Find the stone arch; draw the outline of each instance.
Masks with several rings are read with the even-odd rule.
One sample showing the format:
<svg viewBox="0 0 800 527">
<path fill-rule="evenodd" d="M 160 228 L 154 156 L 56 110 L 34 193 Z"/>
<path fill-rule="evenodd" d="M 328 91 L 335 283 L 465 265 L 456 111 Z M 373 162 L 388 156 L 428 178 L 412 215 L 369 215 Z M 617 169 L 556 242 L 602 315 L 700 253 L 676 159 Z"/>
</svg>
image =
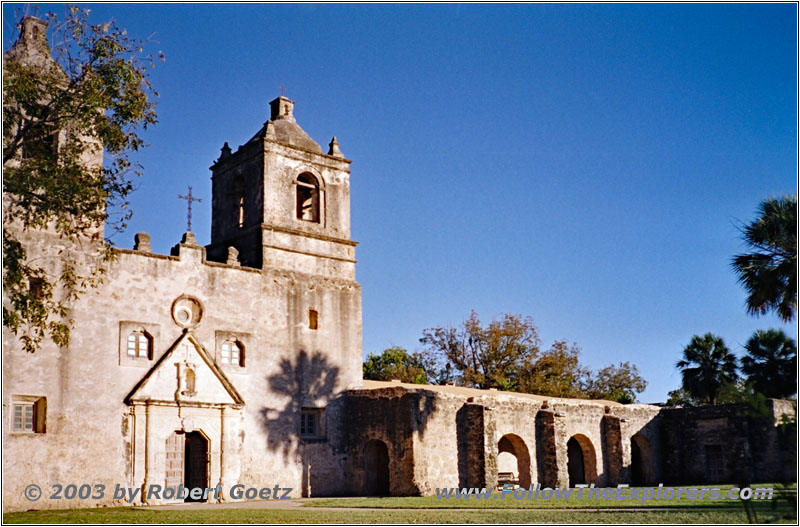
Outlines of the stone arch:
<svg viewBox="0 0 800 527">
<path fill-rule="evenodd" d="M 296 217 L 297 219 L 314 223 L 321 223 L 322 209 L 322 200 L 321 195 L 323 186 L 319 177 L 309 171 L 304 171 L 296 177 L 295 183 L 296 187 Z"/>
<path fill-rule="evenodd" d="M 365 444 L 364 451 L 364 479 L 363 490 L 365 495 L 372 496 L 387 496 L 390 492 L 389 457 L 387 444 L 380 440 L 372 439 Z"/>
<path fill-rule="evenodd" d="M 520 487 L 527 488 L 532 484 L 531 473 L 531 463 L 529 451 L 524 441 L 518 436 L 514 434 L 506 434 L 498 441 L 498 473 L 509 472 L 513 472 L 515 479 Z"/>
<path fill-rule="evenodd" d="M 631 484 L 634 486 L 644 486 L 653 484 L 655 480 L 654 475 L 654 460 L 650 443 L 646 437 L 640 432 L 631 437 Z"/>
<path fill-rule="evenodd" d="M 589 484 L 597 482 L 597 473 L 596 452 L 594 447 L 589 438 L 582 434 L 575 434 L 568 440 L 567 445 L 569 486 L 573 487 L 578 484 Z"/>
</svg>

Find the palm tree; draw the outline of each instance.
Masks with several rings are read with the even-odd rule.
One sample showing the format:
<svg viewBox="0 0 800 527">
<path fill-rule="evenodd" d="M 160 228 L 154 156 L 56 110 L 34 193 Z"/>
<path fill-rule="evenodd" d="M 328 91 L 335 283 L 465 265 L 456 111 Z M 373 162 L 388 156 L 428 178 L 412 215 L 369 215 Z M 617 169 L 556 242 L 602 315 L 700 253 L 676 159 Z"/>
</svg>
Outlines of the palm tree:
<svg viewBox="0 0 800 527">
<path fill-rule="evenodd" d="M 783 398 L 791 396 L 797 392 L 797 350 L 795 341 L 790 338 L 781 330 L 772 329 L 757 331 L 748 341 L 745 346 L 748 355 L 741 359 L 742 371 L 747 377 L 747 381 L 752 383 L 755 390 L 768 397 Z"/>
<path fill-rule="evenodd" d="M 721 388 L 725 385 L 737 381 L 737 363 L 736 358 L 728 349 L 721 338 L 708 333 L 702 337 L 695 335 L 683 351 L 684 359 L 677 362 L 676 366 L 682 371 L 682 387 L 696 400 L 712 404 L 716 404 Z"/>
<path fill-rule="evenodd" d="M 759 206 L 759 216 L 755 221 L 744 228 L 742 233 L 745 242 L 753 252 L 735 256 L 732 262 L 732 266 L 748 293 L 747 304 L 747 312 L 753 315 L 762 315 L 774 309 L 785 323 L 793 320 L 797 306 L 797 196 L 786 196 L 763 200 Z"/>
</svg>

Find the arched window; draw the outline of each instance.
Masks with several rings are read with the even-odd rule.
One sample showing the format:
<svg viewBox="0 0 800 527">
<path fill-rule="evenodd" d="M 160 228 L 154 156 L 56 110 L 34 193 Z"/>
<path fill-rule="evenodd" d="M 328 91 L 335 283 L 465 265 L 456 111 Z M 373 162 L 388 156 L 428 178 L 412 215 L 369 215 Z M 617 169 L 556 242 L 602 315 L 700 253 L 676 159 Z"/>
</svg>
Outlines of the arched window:
<svg viewBox="0 0 800 527">
<path fill-rule="evenodd" d="M 142 330 L 130 332 L 127 339 L 127 355 L 131 357 L 152 359 L 153 338 L 148 333 Z"/>
<path fill-rule="evenodd" d="M 244 346 L 238 341 L 231 340 L 223 343 L 221 348 L 220 359 L 221 363 L 225 365 L 232 365 L 242 367 L 244 367 Z"/>
<path fill-rule="evenodd" d="M 245 215 L 244 206 L 244 198 L 242 195 L 239 199 L 238 206 L 238 225 L 240 228 L 244 226 L 244 213 Z"/>
<path fill-rule="evenodd" d="M 297 177 L 296 213 L 297 219 L 311 222 L 320 223 L 319 185 L 315 177 L 308 173 L 304 173 Z"/>
</svg>

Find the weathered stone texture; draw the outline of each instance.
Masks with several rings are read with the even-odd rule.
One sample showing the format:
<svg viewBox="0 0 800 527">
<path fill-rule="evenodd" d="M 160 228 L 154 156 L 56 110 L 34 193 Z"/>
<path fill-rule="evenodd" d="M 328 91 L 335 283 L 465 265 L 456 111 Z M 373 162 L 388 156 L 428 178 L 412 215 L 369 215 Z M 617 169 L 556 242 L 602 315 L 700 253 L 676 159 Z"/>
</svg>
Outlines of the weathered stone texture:
<svg viewBox="0 0 800 527">
<path fill-rule="evenodd" d="M 745 404 L 712 405 L 693 408 L 671 408 L 662 410 L 660 428 L 662 439 L 661 453 L 664 482 L 677 484 L 715 482 L 732 482 L 741 483 L 771 481 L 782 481 L 794 476 L 796 465 L 796 445 L 786 445 L 779 426 L 781 414 L 794 415 L 794 409 L 788 401 L 768 400 L 767 414 L 762 413 Z M 718 470 L 712 470 L 711 465 L 718 465 Z"/>
</svg>

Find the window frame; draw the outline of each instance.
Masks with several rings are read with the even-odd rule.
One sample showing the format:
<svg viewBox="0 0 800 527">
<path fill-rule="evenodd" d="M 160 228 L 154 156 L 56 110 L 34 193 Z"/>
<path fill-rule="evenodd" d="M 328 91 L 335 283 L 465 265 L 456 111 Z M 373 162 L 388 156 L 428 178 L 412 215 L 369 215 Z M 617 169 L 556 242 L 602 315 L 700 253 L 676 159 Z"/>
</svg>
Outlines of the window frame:
<svg viewBox="0 0 800 527">
<path fill-rule="evenodd" d="M 123 321 L 119 322 L 119 366 L 149 367 L 156 358 L 156 349 L 159 344 L 160 332 L 160 326 L 156 324 L 133 321 Z M 137 332 L 143 334 L 147 339 L 149 343 L 149 349 L 147 354 L 135 356 L 128 354 L 129 339 L 130 335 Z M 137 346 L 139 340 L 137 336 Z"/>
<path fill-rule="evenodd" d="M 219 362 L 224 366 L 244 368 L 245 364 L 245 348 L 239 339 L 225 339 L 220 346 Z M 236 350 L 236 361 L 234 362 L 233 354 L 234 347 Z"/>
<path fill-rule="evenodd" d="M 153 337 L 145 329 L 138 329 L 128 333 L 126 341 L 126 354 L 129 359 L 143 359 L 152 360 L 153 356 Z M 134 341 L 133 354 L 131 354 L 131 337 L 134 337 Z M 145 349 L 141 350 L 143 346 Z"/>
<path fill-rule="evenodd" d="M 11 422 L 10 430 L 14 434 L 24 435 L 41 434 L 46 432 L 46 416 L 47 408 L 46 397 L 40 396 L 14 395 L 12 399 L 10 416 Z M 30 407 L 30 429 L 26 425 L 25 411 Z M 17 427 L 17 412 L 18 408 L 21 412 L 21 427 Z"/>
<path fill-rule="evenodd" d="M 301 440 L 305 441 L 326 440 L 325 408 L 317 407 L 302 407 L 300 412 L 299 421 L 299 436 Z M 311 422 L 313 430 L 309 431 L 306 424 Z"/>
<path fill-rule="evenodd" d="M 251 343 L 251 334 L 247 333 L 217 330 L 215 333 L 215 339 L 213 359 L 216 366 L 221 368 L 230 373 L 245 373 L 250 360 L 248 356 L 248 347 Z M 230 355 L 227 362 L 223 362 L 223 345 L 231 343 L 236 343 L 239 349 L 239 359 L 238 363 L 230 363 Z"/>
</svg>

